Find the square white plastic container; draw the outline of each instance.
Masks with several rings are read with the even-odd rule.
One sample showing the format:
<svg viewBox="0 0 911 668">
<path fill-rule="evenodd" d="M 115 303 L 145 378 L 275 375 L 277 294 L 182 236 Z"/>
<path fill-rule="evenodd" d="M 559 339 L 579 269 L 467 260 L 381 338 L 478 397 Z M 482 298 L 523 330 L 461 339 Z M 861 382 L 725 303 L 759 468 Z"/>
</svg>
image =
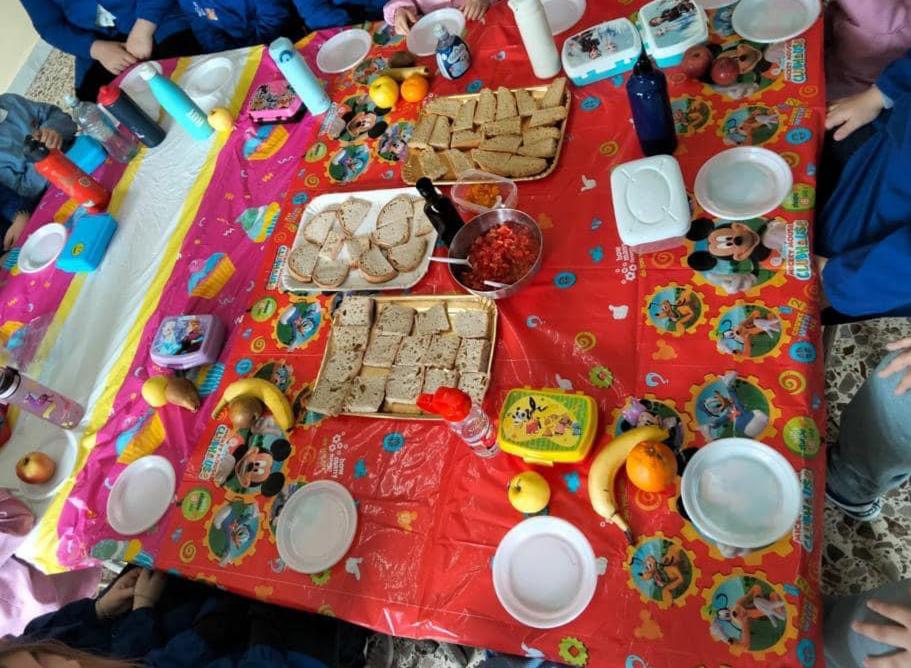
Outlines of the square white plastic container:
<svg viewBox="0 0 911 668">
<path fill-rule="evenodd" d="M 654 252 L 682 245 L 690 226 L 691 216 L 685 185 L 679 163 L 672 156 L 658 155 L 622 164 L 611 171 L 611 187 L 614 212 L 619 235 L 622 241 L 638 254 Z"/>
<path fill-rule="evenodd" d="M 706 42 L 708 38 L 708 25 L 705 11 L 697 0 L 654 0 L 639 9 L 637 23 L 646 51 L 656 62 L 659 67 L 674 67 L 682 61 L 684 52 L 691 46 Z"/>
<path fill-rule="evenodd" d="M 633 24 L 627 18 L 619 18 L 592 26 L 567 38 L 562 47 L 562 62 L 564 70 L 576 86 L 582 86 L 632 70 L 641 50 L 641 39 Z"/>
</svg>

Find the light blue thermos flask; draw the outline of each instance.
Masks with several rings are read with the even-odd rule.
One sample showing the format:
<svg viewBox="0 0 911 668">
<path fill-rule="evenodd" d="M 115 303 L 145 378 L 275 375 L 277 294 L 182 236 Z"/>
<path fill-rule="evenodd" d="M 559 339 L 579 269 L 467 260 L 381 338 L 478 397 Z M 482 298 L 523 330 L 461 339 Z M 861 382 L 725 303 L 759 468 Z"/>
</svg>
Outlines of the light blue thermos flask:
<svg viewBox="0 0 911 668">
<path fill-rule="evenodd" d="M 148 64 L 142 64 L 139 69 L 139 74 L 148 84 L 153 94 L 160 104 L 187 132 L 193 139 L 202 140 L 207 139 L 214 131 L 208 122 L 206 114 L 196 104 L 176 83 L 161 74 L 152 66 Z"/>
<path fill-rule="evenodd" d="M 331 102 L 321 83 L 313 73 L 292 43 L 287 37 L 280 37 L 272 42 L 268 48 L 270 56 L 295 92 L 300 98 L 311 114 L 316 115 L 322 114 L 329 109 Z"/>
</svg>

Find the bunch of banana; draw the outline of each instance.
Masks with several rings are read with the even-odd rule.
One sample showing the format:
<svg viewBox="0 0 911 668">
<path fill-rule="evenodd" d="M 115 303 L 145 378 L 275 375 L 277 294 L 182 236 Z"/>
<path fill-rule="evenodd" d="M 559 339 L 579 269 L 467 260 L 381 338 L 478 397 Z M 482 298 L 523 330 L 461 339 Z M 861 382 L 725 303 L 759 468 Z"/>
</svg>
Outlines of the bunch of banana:
<svg viewBox="0 0 911 668">
<path fill-rule="evenodd" d="M 588 477 L 588 488 L 591 504 L 596 513 L 622 530 L 630 544 L 634 543 L 632 533 L 628 525 L 621 515 L 615 495 L 615 480 L 618 472 L 624 465 L 627 458 L 636 445 L 644 441 L 662 441 L 668 437 L 668 432 L 656 426 L 634 428 L 622 434 L 601 448 L 593 460 Z"/>
<path fill-rule="evenodd" d="M 213 411 L 212 415 L 213 419 L 217 418 L 227 404 L 241 397 L 251 397 L 259 400 L 268 408 L 278 426 L 287 432 L 294 426 L 294 418 L 292 408 L 285 394 L 274 384 L 266 380 L 254 377 L 240 379 L 234 382 L 227 387 L 221 399 Z"/>
</svg>

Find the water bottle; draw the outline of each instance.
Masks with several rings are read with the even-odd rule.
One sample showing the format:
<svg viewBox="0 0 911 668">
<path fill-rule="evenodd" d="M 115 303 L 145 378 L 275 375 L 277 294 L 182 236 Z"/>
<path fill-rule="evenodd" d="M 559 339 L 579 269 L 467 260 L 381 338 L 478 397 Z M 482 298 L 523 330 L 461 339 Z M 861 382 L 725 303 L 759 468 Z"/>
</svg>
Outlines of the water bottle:
<svg viewBox="0 0 911 668">
<path fill-rule="evenodd" d="M 561 68 L 561 60 L 541 0 L 508 0 L 509 7 L 513 10 L 518 28 L 535 76 L 541 79 L 547 79 L 556 76 Z"/>
<path fill-rule="evenodd" d="M 672 155 L 677 145 L 677 135 L 665 75 L 653 66 L 648 56 L 643 51 L 634 67 L 633 72 L 627 84 L 627 91 L 635 128 L 642 151 L 647 156 L 662 154 Z"/>
<path fill-rule="evenodd" d="M 193 139 L 204 140 L 211 136 L 214 130 L 208 122 L 207 116 L 179 85 L 161 74 L 151 65 L 146 63 L 139 66 L 139 76 L 147 82 L 153 94 L 160 104 L 187 132 Z"/>
<path fill-rule="evenodd" d="M 436 58 L 440 74 L 445 78 L 451 80 L 459 78 L 469 69 L 471 62 L 469 49 L 461 37 L 450 34 L 447 28 L 441 23 L 436 23 L 433 28 L 433 36 L 437 39 Z"/>
<path fill-rule="evenodd" d="M 58 149 L 50 149 L 30 135 L 27 135 L 23 147 L 25 158 L 34 164 L 36 171 L 51 183 L 82 206 L 90 213 L 99 213 L 106 210 L 110 197 L 110 192 L 75 164 Z"/>
<path fill-rule="evenodd" d="M 456 234 L 463 225 L 463 221 L 452 201 L 437 190 L 430 179 L 422 176 L 416 183 L 417 190 L 425 200 L 424 211 L 436 230 L 440 239 L 448 247 Z"/>
<path fill-rule="evenodd" d="M 0 402 L 14 405 L 47 421 L 66 429 L 72 429 L 78 426 L 84 415 L 84 408 L 78 403 L 21 374 L 14 368 L 4 367 L 0 375 Z"/>
<path fill-rule="evenodd" d="M 438 415 L 444 419 L 450 428 L 478 456 L 486 459 L 494 456 L 500 451 L 494 422 L 478 403 L 472 401 L 471 397 L 459 389 L 448 387 L 440 387 L 433 394 L 423 393 L 418 397 L 417 404 L 424 411 Z"/>
<path fill-rule="evenodd" d="M 318 115 L 327 111 L 331 105 L 331 101 L 320 82 L 287 37 L 280 37 L 272 42 L 268 48 L 270 56 L 292 88 L 307 108 L 311 114 Z"/>
<path fill-rule="evenodd" d="M 90 102 L 80 101 L 74 96 L 68 95 L 65 99 L 67 105 L 71 107 L 76 121 L 83 133 L 91 137 L 100 143 L 113 160 L 122 163 L 127 163 L 138 153 L 138 144 L 134 137 L 125 133 L 121 133 L 110 119 L 97 105 Z"/>
<path fill-rule="evenodd" d="M 113 84 L 100 87 L 97 99 L 100 104 L 139 139 L 144 145 L 150 148 L 156 147 L 164 140 L 166 133 L 126 92 Z"/>
</svg>

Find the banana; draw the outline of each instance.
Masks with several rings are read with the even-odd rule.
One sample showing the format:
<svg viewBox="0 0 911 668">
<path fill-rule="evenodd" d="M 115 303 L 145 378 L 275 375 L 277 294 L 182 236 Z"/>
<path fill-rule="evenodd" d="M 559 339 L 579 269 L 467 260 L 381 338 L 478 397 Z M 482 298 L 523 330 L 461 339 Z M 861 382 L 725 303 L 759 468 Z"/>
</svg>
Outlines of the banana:
<svg viewBox="0 0 911 668">
<path fill-rule="evenodd" d="M 622 467 L 631 451 L 642 441 L 662 441 L 668 437 L 668 433 L 656 426 L 634 428 L 620 435 L 601 448 L 592 463 L 588 477 L 588 488 L 591 504 L 596 513 L 615 525 L 623 531 L 629 543 L 633 544 L 633 535 L 627 523 L 620 514 L 614 491 L 616 475 Z"/>
<path fill-rule="evenodd" d="M 293 412 L 289 402 L 283 392 L 274 384 L 266 380 L 258 378 L 243 378 L 234 382 L 227 387 L 220 401 L 213 411 L 212 418 L 216 419 L 227 404 L 233 400 L 243 396 L 253 397 L 263 402 L 271 413 L 279 427 L 286 431 L 290 430 L 294 424 Z"/>
<path fill-rule="evenodd" d="M 410 76 L 417 74 L 426 77 L 430 77 L 430 71 L 428 66 L 413 66 L 412 67 L 390 68 L 385 69 L 377 73 L 377 76 L 389 76 L 396 81 L 401 83 Z"/>
</svg>

